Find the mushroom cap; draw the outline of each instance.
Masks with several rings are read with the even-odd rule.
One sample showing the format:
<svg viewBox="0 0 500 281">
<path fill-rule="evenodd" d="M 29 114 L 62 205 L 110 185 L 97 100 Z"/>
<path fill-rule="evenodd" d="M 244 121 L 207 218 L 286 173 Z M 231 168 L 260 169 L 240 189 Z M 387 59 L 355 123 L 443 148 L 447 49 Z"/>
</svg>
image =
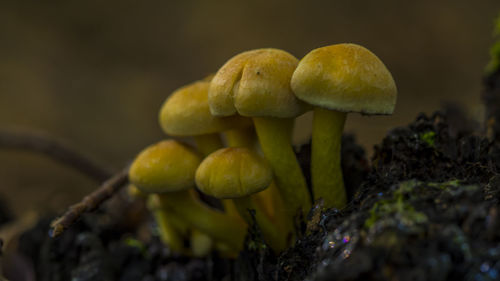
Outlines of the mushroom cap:
<svg viewBox="0 0 500 281">
<path fill-rule="evenodd" d="M 220 149 L 214 152 L 204 159 L 196 171 L 196 183 L 198 187 L 203 193 L 222 199 L 226 199 L 244 197 L 261 191 L 267 188 L 272 181 L 273 174 L 271 168 L 265 159 L 250 149 L 243 147 L 233 147 Z"/>
<path fill-rule="evenodd" d="M 208 99 L 211 113 L 216 116 L 229 116 L 238 113 L 243 116 L 254 117 L 280 117 L 284 118 L 295 117 L 305 112 L 306 105 L 295 97 L 290 87 L 290 80 L 299 60 L 287 52 L 277 49 L 268 48 L 248 51 L 238 54 L 225 63 L 219 70 L 213 78 L 209 88 Z"/>
<path fill-rule="evenodd" d="M 194 187 L 195 173 L 201 161 L 201 157 L 193 150 L 177 141 L 173 140 L 165 140 L 150 146 L 145 149 L 136 157 L 129 170 L 129 181 L 143 192 L 148 193 L 164 193 L 183 190 Z"/>
<path fill-rule="evenodd" d="M 364 47 L 354 44 L 337 44 L 316 49 L 307 54 L 300 62 L 293 75 L 291 82 L 292 88 L 298 98 L 312 105 L 343 112 L 359 112 L 365 114 L 392 114 L 395 106 L 397 94 L 396 86 L 391 74 L 381 60 L 374 54 Z"/>
<path fill-rule="evenodd" d="M 251 120 L 237 115 L 228 117 L 215 117 L 210 112 L 208 102 L 208 88 L 211 81 L 205 80 L 194 82 L 175 91 L 166 99 L 160 111 L 159 117 L 159 121 L 162 128 L 167 134 L 174 136 L 194 136 L 219 132 L 239 127 L 251 126 Z"/>
</svg>

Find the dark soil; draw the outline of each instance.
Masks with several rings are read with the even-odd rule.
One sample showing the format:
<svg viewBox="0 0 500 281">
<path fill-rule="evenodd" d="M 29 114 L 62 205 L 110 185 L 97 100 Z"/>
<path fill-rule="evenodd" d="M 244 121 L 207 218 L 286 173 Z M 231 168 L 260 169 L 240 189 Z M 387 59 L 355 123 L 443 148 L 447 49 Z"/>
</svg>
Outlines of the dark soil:
<svg viewBox="0 0 500 281">
<path fill-rule="evenodd" d="M 19 251 L 33 262 L 38 280 L 46 281 L 73 280 L 132 280 L 136 281 L 173 280 L 391 280 L 500 280 L 500 212 L 499 208 L 500 182 L 500 145 L 482 136 L 479 126 L 465 118 L 463 113 L 456 107 L 449 107 L 443 112 L 430 116 L 420 115 L 409 126 L 393 129 L 376 149 L 370 167 L 362 149 L 351 136 L 344 137 L 342 155 L 344 176 L 350 199 L 348 207 L 340 211 L 335 209 L 322 212 L 319 206 L 314 207 L 303 226 L 303 235 L 293 247 L 276 257 L 261 243 L 257 230 L 248 235 L 246 248 L 235 261 L 218 257 L 216 253 L 206 258 L 191 258 L 174 255 L 153 236 L 145 240 L 139 237 L 132 224 L 117 223 L 110 219 L 109 208 L 84 216 L 82 220 L 56 240 L 47 236 L 49 219 L 43 220 L 33 229 L 21 235 Z M 297 154 L 304 168 L 309 166 L 309 147 L 304 145 Z"/>
<path fill-rule="evenodd" d="M 280 257 L 281 265 L 279 270 L 282 280 L 334 280 L 359 280 L 497 280 L 500 269 L 500 219 L 498 215 L 498 197 L 500 189 L 500 178 L 497 173 L 500 163 L 500 147 L 484 138 L 471 134 L 468 126 L 461 128 L 450 126 L 446 114 L 437 113 L 431 117 L 419 116 L 415 122 L 406 127 L 393 130 L 376 149 L 372 169 L 348 208 L 340 212 L 332 210 L 322 214 L 319 224 L 321 228 L 310 236 L 304 238 L 294 247 Z"/>
</svg>

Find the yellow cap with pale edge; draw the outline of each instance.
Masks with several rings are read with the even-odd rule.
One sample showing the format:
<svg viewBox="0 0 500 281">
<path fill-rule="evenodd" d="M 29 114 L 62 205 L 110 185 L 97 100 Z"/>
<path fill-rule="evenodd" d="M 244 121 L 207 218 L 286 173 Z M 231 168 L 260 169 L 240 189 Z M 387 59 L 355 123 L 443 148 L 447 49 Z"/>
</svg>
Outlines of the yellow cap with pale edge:
<svg viewBox="0 0 500 281">
<path fill-rule="evenodd" d="M 284 51 L 277 49 L 267 48 L 269 49 L 258 49 L 244 52 L 233 57 L 221 67 L 212 80 L 209 90 L 209 103 L 211 113 L 216 116 L 229 116 L 237 113 L 243 116 L 254 117 L 278 117 L 285 118 L 296 117 L 304 112 L 306 105 L 296 98 L 290 87 L 290 79 L 297 65 L 298 61 L 294 56 Z"/>
<path fill-rule="evenodd" d="M 132 164 L 129 171 L 129 181 L 142 191 L 148 193 L 164 193 L 186 189 L 194 187 L 195 173 L 201 161 L 201 157 L 193 150 L 179 142 L 174 140 L 166 140 L 150 146 L 143 150 L 136 158 Z"/>
<path fill-rule="evenodd" d="M 236 147 L 232 148 L 224 148 L 216 151 L 205 158 L 196 171 L 196 183 L 198 187 L 203 193 L 222 199 L 227 199 L 243 197 L 259 192 L 267 188 L 270 184 L 272 180 L 272 171 L 266 160 L 255 152 L 250 149 L 242 147 Z"/>
<path fill-rule="evenodd" d="M 177 90 L 169 96 L 163 105 L 160 111 L 159 118 L 160 124 L 163 130 L 168 134 L 172 136 L 194 136 L 219 132 L 239 127 L 251 126 L 251 120 L 240 116 L 220 117 L 213 116 L 210 112 L 208 104 L 208 89 L 210 82 L 205 80 L 192 83 Z"/>
<path fill-rule="evenodd" d="M 381 60 L 374 54 L 364 47 L 354 44 L 337 44 L 316 49 L 307 54 L 300 62 L 293 75 L 291 82 L 291 87 L 298 98 L 312 105 L 343 112 L 359 112 L 365 114 L 392 114 L 395 106 L 397 94 L 396 86 L 391 74 Z"/>
</svg>

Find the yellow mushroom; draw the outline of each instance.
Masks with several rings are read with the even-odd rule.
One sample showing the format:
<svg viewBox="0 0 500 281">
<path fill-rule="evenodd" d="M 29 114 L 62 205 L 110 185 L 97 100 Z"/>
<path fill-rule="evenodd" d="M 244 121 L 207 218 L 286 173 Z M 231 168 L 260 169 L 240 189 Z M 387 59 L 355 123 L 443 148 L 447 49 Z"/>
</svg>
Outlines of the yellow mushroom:
<svg viewBox="0 0 500 281">
<path fill-rule="evenodd" d="M 249 148 L 241 147 L 236 148 L 224 148 L 216 151 L 205 158 L 196 171 L 196 182 L 199 189 L 204 193 L 220 199 L 233 199 L 242 217 L 250 224 L 253 220 L 248 210 L 255 210 L 255 218 L 257 223 L 261 229 L 264 237 L 269 245 L 278 253 L 286 247 L 286 233 L 280 233 L 279 230 L 267 216 L 258 204 L 254 204 L 254 202 L 250 196 L 267 188 L 272 181 L 273 176 L 271 168 L 265 159 Z"/>
<path fill-rule="evenodd" d="M 347 113 L 352 112 L 358 112 L 366 115 L 379 114 L 392 114 L 396 101 L 397 91 L 395 83 L 390 73 L 380 59 L 364 47 L 354 44 L 338 44 L 316 49 L 307 54 L 300 62 L 292 77 L 291 84 L 292 89 L 298 98 L 314 106 L 314 118 L 313 125 L 311 171 L 314 199 L 323 198 L 325 202 L 325 207 L 343 208 L 346 203 L 346 194 L 342 177 L 340 153 L 341 145 L 341 137 Z"/>
<path fill-rule="evenodd" d="M 227 244 L 234 250 L 238 251 L 241 249 L 246 232 L 246 225 L 237 219 L 210 208 L 195 198 L 190 190 L 195 186 L 195 172 L 202 158 L 190 148 L 175 140 L 166 140 L 148 147 L 138 155 L 131 166 L 129 173 L 129 180 L 143 192 L 157 194 L 161 206 L 170 209 L 181 218 L 193 227 L 207 234 L 217 241 Z"/>
</svg>

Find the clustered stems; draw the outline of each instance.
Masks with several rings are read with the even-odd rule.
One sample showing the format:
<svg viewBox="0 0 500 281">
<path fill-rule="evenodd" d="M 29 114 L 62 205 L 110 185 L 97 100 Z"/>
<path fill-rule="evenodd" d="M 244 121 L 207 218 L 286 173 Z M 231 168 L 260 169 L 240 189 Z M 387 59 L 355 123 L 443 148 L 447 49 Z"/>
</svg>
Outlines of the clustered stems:
<svg viewBox="0 0 500 281">
<path fill-rule="evenodd" d="M 161 203 L 160 204 L 172 209 L 179 216 L 201 231 L 208 234 L 215 239 L 224 243 L 237 252 L 242 249 L 242 244 L 246 231 L 246 226 L 240 221 L 208 207 L 196 200 L 193 200 L 192 195 L 186 191 L 180 191 L 167 194 L 158 195 Z"/>
<path fill-rule="evenodd" d="M 157 207 L 151 210 L 156 221 L 157 221 L 159 230 L 159 235 L 163 243 L 169 245 L 172 250 L 179 253 L 185 252 L 184 251 L 183 233 L 180 234 L 179 227 L 174 225 L 172 218 L 176 218 L 175 213 L 171 212 L 167 212 L 161 209 L 161 206 L 157 206 Z"/>
<path fill-rule="evenodd" d="M 262 232 L 264 237 L 269 240 L 268 242 L 275 252 L 279 253 L 285 249 L 287 241 L 283 236 L 285 232 L 280 233 L 281 229 L 278 229 L 273 223 L 269 217 L 257 206 L 254 203 L 249 197 L 234 198 L 235 204 L 240 213 L 246 221 L 250 222 L 254 222 L 251 212 L 254 211 L 255 222 L 257 223 L 260 228 Z"/>
</svg>

